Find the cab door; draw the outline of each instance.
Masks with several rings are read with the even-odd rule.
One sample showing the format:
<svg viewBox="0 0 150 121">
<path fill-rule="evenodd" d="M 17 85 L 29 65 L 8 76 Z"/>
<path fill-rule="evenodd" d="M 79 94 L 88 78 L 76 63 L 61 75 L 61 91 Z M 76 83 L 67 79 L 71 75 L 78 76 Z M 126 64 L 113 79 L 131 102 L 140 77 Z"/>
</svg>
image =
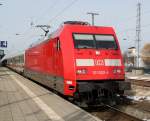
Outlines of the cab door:
<svg viewBox="0 0 150 121">
<path fill-rule="evenodd" d="M 53 53 L 54 51 L 53 60 L 53 68 L 55 76 L 54 77 L 54 87 L 57 91 L 62 92 L 63 92 L 64 85 L 63 76 L 63 68 L 62 64 L 63 66 L 62 61 L 62 55 L 61 51 L 60 42 L 59 38 L 56 38 L 54 41 L 54 45 L 55 45 L 54 49 Z"/>
<path fill-rule="evenodd" d="M 61 60 L 61 56 L 62 58 L 61 53 L 60 42 L 59 38 L 56 38 L 54 41 L 54 45 L 53 58 L 53 68 L 54 72 L 56 75 L 60 75 L 61 67 L 61 62 L 62 64 Z"/>
</svg>

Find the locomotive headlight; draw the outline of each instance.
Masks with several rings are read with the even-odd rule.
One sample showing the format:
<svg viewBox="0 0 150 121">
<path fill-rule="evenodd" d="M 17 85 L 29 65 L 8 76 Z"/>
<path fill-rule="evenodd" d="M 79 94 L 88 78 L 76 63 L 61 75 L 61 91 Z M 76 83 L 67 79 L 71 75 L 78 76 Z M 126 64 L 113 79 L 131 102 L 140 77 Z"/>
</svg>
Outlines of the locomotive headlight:
<svg viewBox="0 0 150 121">
<path fill-rule="evenodd" d="M 121 73 L 121 69 L 115 69 L 114 68 L 113 73 L 117 74 L 115 73 Z"/>
<path fill-rule="evenodd" d="M 69 85 L 73 84 L 72 83 L 72 81 L 68 80 L 65 82 Z"/>
<path fill-rule="evenodd" d="M 121 73 L 121 69 L 117 69 L 117 73 Z"/>
<path fill-rule="evenodd" d="M 78 74 L 87 74 L 87 69 L 79 69 L 75 72 Z"/>
</svg>

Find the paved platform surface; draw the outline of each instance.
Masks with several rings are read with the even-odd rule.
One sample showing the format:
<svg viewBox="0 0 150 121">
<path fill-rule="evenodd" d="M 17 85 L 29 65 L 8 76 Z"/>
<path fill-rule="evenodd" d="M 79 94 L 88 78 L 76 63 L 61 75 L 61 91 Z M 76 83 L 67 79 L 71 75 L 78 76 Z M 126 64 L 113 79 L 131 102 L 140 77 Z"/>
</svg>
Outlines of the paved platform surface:
<svg viewBox="0 0 150 121">
<path fill-rule="evenodd" d="M 0 67 L 0 121 L 96 121 L 100 120 L 74 105 L 70 103 L 46 89 L 23 77 L 13 72 L 6 68 L 2 67 Z"/>
<path fill-rule="evenodd" d="M 139 80 L 143 80 L 150 81 L 150 74 L 136 75 L 135 75 L 131 73 L 126 73 L 126 78 L 129 79 Z"/>
</svg>

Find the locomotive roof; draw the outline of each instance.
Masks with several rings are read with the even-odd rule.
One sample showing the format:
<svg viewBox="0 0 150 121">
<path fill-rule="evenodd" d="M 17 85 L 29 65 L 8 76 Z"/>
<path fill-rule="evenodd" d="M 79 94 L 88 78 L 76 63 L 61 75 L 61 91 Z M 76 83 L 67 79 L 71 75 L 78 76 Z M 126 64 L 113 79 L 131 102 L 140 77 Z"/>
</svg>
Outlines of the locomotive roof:
<svg viewBox="0 0 150 121">
<path fill-rule="evenodd" d="M 88 22 L 76 21 L 67 21 L 62 24 L 60 26 L 57 30 L 51 33 L 44 37 L 43 37 L 37 41 L 33 43 L 29 46 L 29 48 L 33 47 L 45 41 L 49 41 L 49 39 L 52 39 L 58 37 L 64 28 L 69 27 L 99 27 L 112 29 L 112 27 L 100 26 L 91 26 Z"/>
</svg>

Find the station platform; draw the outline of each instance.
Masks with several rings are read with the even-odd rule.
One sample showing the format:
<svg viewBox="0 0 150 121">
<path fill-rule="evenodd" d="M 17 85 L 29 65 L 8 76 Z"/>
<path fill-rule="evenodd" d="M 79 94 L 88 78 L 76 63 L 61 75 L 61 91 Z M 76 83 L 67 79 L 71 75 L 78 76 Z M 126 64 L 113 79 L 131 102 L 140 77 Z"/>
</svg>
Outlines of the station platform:
<svg viewBox="0 0 150 121">
<path fill-rule="evenodd" d="M 74 105 L 60 97 L 50 91 L 31 81 L 8 69 L 3 67 L 0 67 L 0 121 L 99 121 L 101 120 L 96 117 L 95 117 L 87 112 Z"/>
<path fill-rule="evenodd" d="M 127 79 L 140 80 L 150 81 L 150 74 L 147 74 L 137 75 L 130 73 L 126 73 L 126 77 Z"/>
</svg>

